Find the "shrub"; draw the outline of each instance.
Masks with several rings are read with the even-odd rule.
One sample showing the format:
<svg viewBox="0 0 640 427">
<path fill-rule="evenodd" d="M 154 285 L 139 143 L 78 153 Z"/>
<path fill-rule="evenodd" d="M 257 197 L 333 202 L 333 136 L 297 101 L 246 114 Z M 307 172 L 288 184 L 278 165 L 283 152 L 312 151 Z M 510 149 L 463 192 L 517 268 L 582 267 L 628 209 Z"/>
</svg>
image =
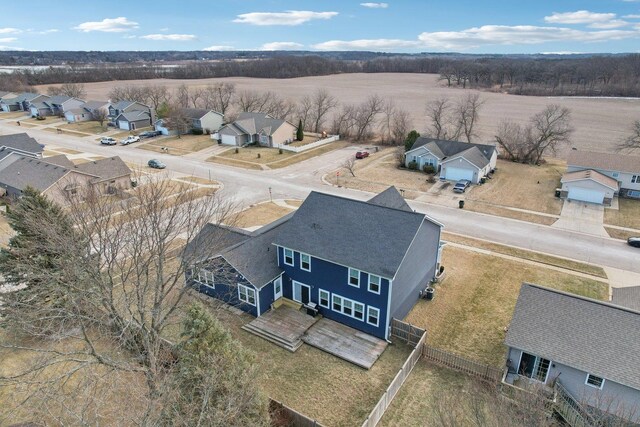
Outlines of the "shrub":
<svg viewBox="0 0 640 427">
<path fill-rule="evenodd" d="M 283 149 L 281 148 L 279 148 L 279 154 L 283 154 Z"/>
<path fill-rule="evenodd" d="M 203 135 L 203 130 L 198 128 L 193 128 L 191 131 L 192 134 L 195 135 Z"/>
<path fill-rule="evenodd" d="M 411 161 L 410 163 L 409 161 L 408 168 L 411 170 L 417 170 L 417 165 L 416 161 Z"/>
<path fill-rule="evenodd" d="M 435 167 L 432 165 L 424 165 L 423 170 L 426 173 L 431 175 L 435 173 L 436 171 Z"/>
<path fill-rule="evenodd" d="M 437 183 L 435 182 L 437 181 L 434 175 L 430 175 L 427 179 L 427 182 L 431 184 Z"/>
<path fill-rule="evenodd" d="M 36 116 L 36 120 L 44 120 L 47 119 L 43 116 Z"/>
</svg>

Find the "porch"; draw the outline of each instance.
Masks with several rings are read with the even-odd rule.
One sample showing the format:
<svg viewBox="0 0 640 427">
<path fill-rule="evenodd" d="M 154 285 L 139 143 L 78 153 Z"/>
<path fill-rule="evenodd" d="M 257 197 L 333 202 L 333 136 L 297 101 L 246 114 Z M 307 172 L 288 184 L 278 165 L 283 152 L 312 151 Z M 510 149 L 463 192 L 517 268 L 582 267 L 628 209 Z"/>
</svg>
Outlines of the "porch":
<svg viewBox="0 0 640 427">
<path fill-rule="evenodd" d="M 308 315 L 304 312 L 294 306 L 287 304 L 283 304 L 278 307 L 274 308 L 243 326 L 242 329 L 246 330 L 294 353 L 303 343 L 301 339 L 305 333 L 319 318 Z"/>
</svg>

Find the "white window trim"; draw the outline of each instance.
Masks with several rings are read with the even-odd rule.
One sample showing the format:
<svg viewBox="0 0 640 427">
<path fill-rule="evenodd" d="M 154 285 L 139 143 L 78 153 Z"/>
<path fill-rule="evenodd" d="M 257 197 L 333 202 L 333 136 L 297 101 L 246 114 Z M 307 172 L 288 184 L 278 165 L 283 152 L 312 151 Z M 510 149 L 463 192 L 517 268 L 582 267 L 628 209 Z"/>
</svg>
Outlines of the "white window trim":
<svg viewBox="0 0 640 427">
<path fill-rule="evenodd" d="M 252 306 L 256 306 L 257 304 L 257 295 L 256 290 L 252 288 L 245 285 L 239 284 L 238 285 L 238 299 L 242 302 Z M 244 289 L 247 296 L 246 300 L 243 299 L 241 293 L 241 289 Z M 249 294 L 253 292 L 253 298 L 255 303 L 252 304 L 249 300 Z"/>
<path fill-rule="evenodd" d="M 215 289 L 215 285 L 214 276 L 213 272 L 202 268 L 192 267 L 191 279 L 203 286 L 213 289 Z M 207 283 L 207 275 L 210 275 L 211 283 Z M 202 273 L 204 273 L 204 282 L 202 279 Z"/>
<path fill-rule="evenodd" d="M 300 252 L 299 254 L 300 268 L 301 270 L 310 272 L 311 270 L 311 256 L 308 254 Z M 303 255 L 308 257 L 308 261 L 309 267 L 310 268 L 306 269 L 303 267 L 303 260 L 302 262 Z"/>
<path fill-rule="evenodd" d="M 348 270 L 348 279 L 347 283 L 348 285 L 356 288 L 360 288 L 361 275 L 361 271 L 354 268 L 349 267 Z M 357 272 L 357 277 L 358 277 L 357 281 L 358 281 L 357 285 L 352 284 L 351 281 L 351 273 L 352 271 Z"/>
<path fill-rule="evenodd" d="M 587 373 L 585 380 L 585 385 L 600 390 L 602 390 L 606 379 L 589 373 Z M 601 379 L 601 384 L 599 387 L 588 382 L 589 378 L 589 377 L 593 377 Z"/>
<path fill-rule="evenodd" d="M 366 320 L 367 324 L 377 327 L 379 326 L 380 318 L 380 311 L 378 308 L 370 306 L 367 306 L 367 315 Z M 369 321 L 370 315 L 370 313 L 372 309 L 377 311 L 376 322 L 377 323 L 372 323 Z"/>
<path fill-rule="evenodd" d="M 309 301 L 311 301 L 311 286 L 298 281 L 293 280 L 292 283 L 292 299 L 297 302 L 302 303 L 302 287 L 306 287 L 308 289 Z M 296 300 L 295 297 L 295 290 L 296 284 L 300 285 L 300 290 L 301 288 L 300 295 L 300 300 Z"/>
<path fill-rule="evenodd" d="M 349 317 L 359 321 L 365 321 L 364 315 L 367 314 L 365 308 L 366 304 L 347 298 L 341 296 L 336 294 L 332 294 L 330 301 L 332 311 L 339 313 L 347 317 Z M 363 310 L 362 309 L 363 318 L 359 318 L 355 316 L 355 304 L 362 306 Z M 344 313 L 344 305 L 345 301 L 351 303 L 351 314 Z M 340 310 L 336 310 L 333 305 L 333 299 L 338 297 L 341 301 L 340 306 Z"/>
<path fill-rule="evenodd" d="M 368 291 L 378 295 L 380 295 L 381 291 L 382 278 L 379 276 L 372 274 L 368 274 Z M 376 277 L 378 280 L 377 287 L 378 285 L 378 290 L 377 292 L 371 289 L 371 279 L 372 277 Z"/>
<path fill-rule="evenodd" d="M 318 305 L 321 307 L 330 309 L 332 300 L 331 299 L 331 293 L 328 291 L 323 289 L 319 289 L 318 292 Z M 326 293 L 327 299 L 327 305 L 323 305 L 321 302 L 322 300 L 321 295 L 322 293 Z"/>
<path fill-rule="evenodd" d="M 295 254 L 293 250 L 287 248 L 283 248 L 283 260 L 284 264 L 290 266 L 294 266 L 295 262 L 294 261 L 294 256 Z M 291 263 L 288 263 L 287 260 L 287 251 L 290 251 L 291 253 Z"/>
</svg>

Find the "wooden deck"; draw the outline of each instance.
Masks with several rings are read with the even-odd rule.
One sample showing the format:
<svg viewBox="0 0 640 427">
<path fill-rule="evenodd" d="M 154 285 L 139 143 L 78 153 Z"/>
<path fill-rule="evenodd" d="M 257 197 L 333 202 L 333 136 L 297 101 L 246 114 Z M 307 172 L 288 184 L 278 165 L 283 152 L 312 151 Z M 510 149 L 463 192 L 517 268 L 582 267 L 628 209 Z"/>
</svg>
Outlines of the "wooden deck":
<svg viewBox="0 0 640 427">
<path fill-rule="evenodd" d="M 313 325 L 302 338 L 304 342 L 366 369 L 370 369 L 387 347 L 387 342 L 334 321 L 324 318 L 322 318 Z"/>
<path fill-rule="evenodd" d="M 281 305 L 279 308 L 273 309 L 242 327 L 242 328 L 286 349 L 290 351 L 295 352 L 302 344 L 301 338 L 304 334 L 318 319 L 308 315 L 307 314 L 288 305 Z"/>
</svg>

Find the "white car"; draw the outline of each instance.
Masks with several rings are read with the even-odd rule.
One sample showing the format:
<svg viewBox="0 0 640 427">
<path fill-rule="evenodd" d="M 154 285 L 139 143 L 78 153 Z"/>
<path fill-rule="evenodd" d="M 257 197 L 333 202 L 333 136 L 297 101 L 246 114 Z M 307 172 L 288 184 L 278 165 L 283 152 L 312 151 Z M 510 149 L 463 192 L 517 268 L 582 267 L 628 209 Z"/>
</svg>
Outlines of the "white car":
<svg viewBox="0 0 640 427">
<path fill-rule="evenodd" d="M 127 145 L 135 142 L 139 142 L 140 140 L 141 139 L 137 136 L 129 136 L 120 142 L 123 145 Z"/>
<path fill-rule="evenodd" d="M 101 137 L 100 143 L 103 145 L 116 145 L 117 141 L 113 138 L 109 137 L 103 137 L 102 139 Z"/>
</svg>

